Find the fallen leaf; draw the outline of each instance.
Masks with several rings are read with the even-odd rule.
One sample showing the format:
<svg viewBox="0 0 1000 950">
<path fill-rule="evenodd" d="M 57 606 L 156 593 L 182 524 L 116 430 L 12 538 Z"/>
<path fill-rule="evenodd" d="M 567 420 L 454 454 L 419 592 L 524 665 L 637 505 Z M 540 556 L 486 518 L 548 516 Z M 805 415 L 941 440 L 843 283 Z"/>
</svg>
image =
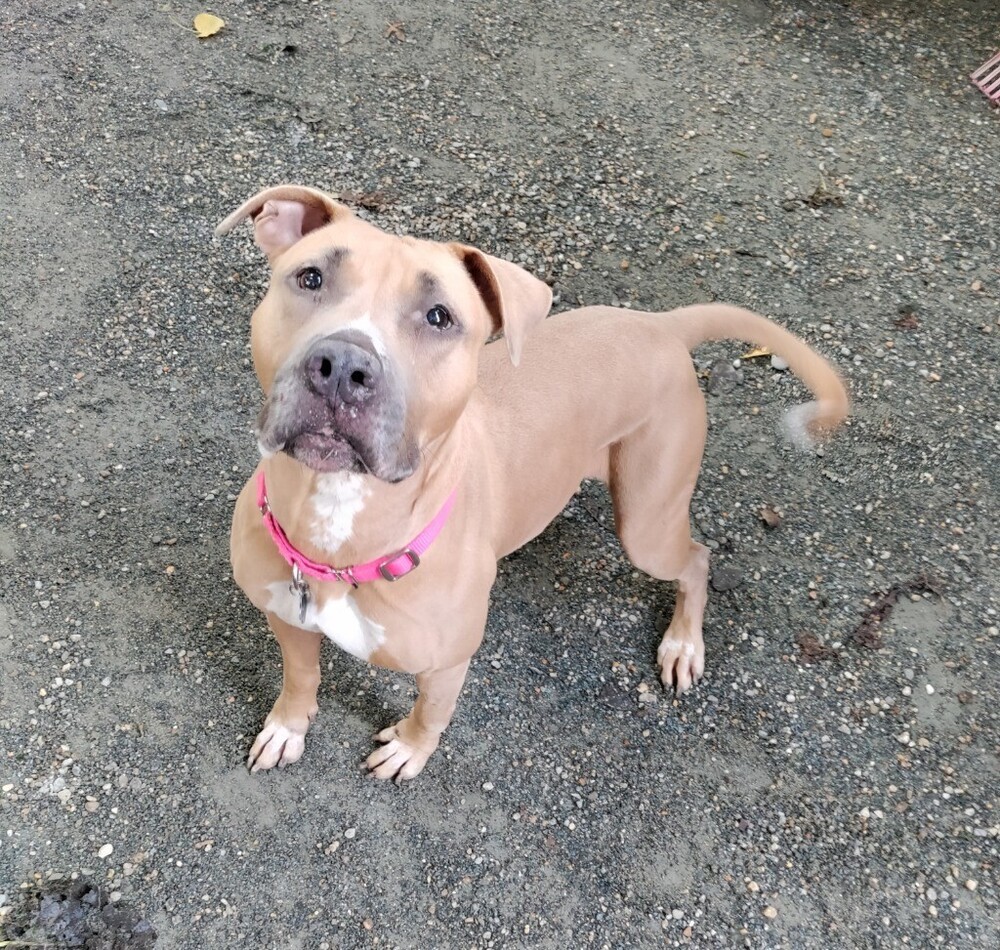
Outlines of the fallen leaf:
<svg viewBox="0 0 1000 950">
<path fill-rule="evenodd" d="M 938 580 L 924 572 L 900 584 L 894 585 L 885 593 L 879 596 L 871 607 L 866 610 L 860 623 L 850 636 L 851 640 L 860 646 L 873 650 L 879 649 L 882 644 L 881 624 L 890 616 L 900 596 L 909 594 L 927 592 L 941 596 L 940 586 Z"/>
<path fill-rule="evenodd" d="M 202 13 L 195 16 L 193 22 L 194 29 L 199 38 L 208 38 L 218 33 L 225 25 L 225 21 L 216 15 L 207 13 Z"/>
<path fill-rule="evenodd" d="M 762 520 L 768 528 L 776 528 L 781 524 L 782 518 L 779 512 L 770 506 L 764 506 L 760 511 L 760 516 Z"/>
<path fill-rule="evenodd" d="M 833 659 L 838 656 L 837 652 L 822 642 L 814 634 L 807 632 L 801 632 L 796 635 L 795 641 L 801 652 L 801 658 L 803 662 L 808 663 Z"/>
<path fill-rule="evenodd" d="M 843 196 L 831 190 L 827 185 L 825 179 L 821 177 L 819 183 L 811 194 L 807 196 L 796 197 L 782 202 L 783 210 L 792 211 L 799 209 L 803 205 L 815 208 L 820 208 L 828 206 L 842 207 L 844 202 Z"/>
<path fill-rule="evenodd" d="M 743 360 L 758 358 L 772 355 L 770 350 L 766 347 L 759 346 L 741 355 L 740 359 L 745 359 Z"/>
<path fill-rule="evenodd" d="M 359 206 L 369 210 L 380 210 L 391 204 L 391 200 L 384 192 L 376 190 L 367 192 L 347 191 L 340 192 L 340 199 L 346 203 L 359 205 Z"/>
<path fill-rule="evenodd" d="M 839 207 L 843 207 L 843 196 L 835 193 L 826 188 L 825 182 L 821 181 L 815 190 L 808 198 L 804 199 L 806 204 L 818 208 L 827 205 L 831 205 Z"/>
</svg>

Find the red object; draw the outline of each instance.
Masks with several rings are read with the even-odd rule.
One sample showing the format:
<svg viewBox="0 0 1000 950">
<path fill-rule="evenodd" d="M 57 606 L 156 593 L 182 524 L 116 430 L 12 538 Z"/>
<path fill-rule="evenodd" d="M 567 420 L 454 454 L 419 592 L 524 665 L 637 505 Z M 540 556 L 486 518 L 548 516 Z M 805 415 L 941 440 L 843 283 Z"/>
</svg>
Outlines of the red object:
<svg viewBox="0 0 1000 950">
<path fill-rule="evenodd" d="M 998 53 L 969 75 L 974 85 L 994 104 L 1000 104 L 1000 53 Z"/>
</svg>

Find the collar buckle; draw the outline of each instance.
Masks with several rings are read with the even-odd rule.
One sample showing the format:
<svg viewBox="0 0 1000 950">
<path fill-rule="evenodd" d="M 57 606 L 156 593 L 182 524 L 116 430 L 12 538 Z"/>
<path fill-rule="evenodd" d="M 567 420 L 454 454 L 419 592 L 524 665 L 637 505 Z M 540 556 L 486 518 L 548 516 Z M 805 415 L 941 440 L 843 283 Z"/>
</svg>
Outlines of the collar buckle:
<svg viewBox="0 0 1000 950">
<path fill-rule="evenodd" d="M 382 561 L 378 566 L 378 570 L 383 579 L 390 582 L 394 582 L 417 568 L 421 562 L 419 555 L 410 548 L 405 548 Z M 405 570 L 398 574 L 394 574 L 389 571 L 388 565 L 393 563 L 405 556 L 409 558 L 410 564 Z"/>
</svg>

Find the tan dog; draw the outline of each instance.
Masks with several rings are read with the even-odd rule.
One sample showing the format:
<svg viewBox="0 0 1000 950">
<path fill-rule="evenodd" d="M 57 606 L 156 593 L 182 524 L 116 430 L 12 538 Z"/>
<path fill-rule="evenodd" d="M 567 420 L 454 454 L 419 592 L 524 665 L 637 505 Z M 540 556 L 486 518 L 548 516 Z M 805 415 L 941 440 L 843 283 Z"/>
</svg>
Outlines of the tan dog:
<svg viewBox="0 0 1000 950">
<path fill-rule="evenodd" d="M 471 658 L 481 643 L 497 561 L 541 533 L 588 477 L 609 484 L 620 543 L 634 564 L 657 579 L 678 581 L 676 610 L 657 652 L 663 683 L 681 693 L 699 679 L 704 670 L 703 624 L 709 552 L 689 536 L 689 509 L 707 433 L 705 407 L 689 353 L 701 341 L 734 337 L 763 344 L 781 354 L 818 397 L 799 414 L 803 432 L 831 429 L 845 417 L 849 402 L 835 370 L 793 335 L 747 310 L 704 304 L 657 315 L 594 306 L 545 319 L 552 301 L 549 287 L 520 268 L 466 246 L 391 236 L 364 222 L 325 193 L 286 185 L 261 192 L 219 224 L 220 234 L 249 217 L 273 271 L 268 291 L 252 317 L 252 353 L 266 400 L 257 425 L 262 462 L 235 505 L 231 544 L 234 579 L 266 617 L 282 648 L 284 686 L 249 754 L 253 771 L 297 761 L 316 711 L 323 635 L 369 663 L 415 674 L 419 695 L 411 714 L 381 733 L 366 766 L 379 778 L 410 779 L 420 772 L 452 717 Z M 342 569 L 341 580 L 317 580 L 289 567 L 294 560 Z M 422 558 L 410 549 L 435 534 Z M 364 571 L 379 578 L 353 586 L 350 581 Z M 506 343 L 483 344 L 501 329 Z"/>
</svg>

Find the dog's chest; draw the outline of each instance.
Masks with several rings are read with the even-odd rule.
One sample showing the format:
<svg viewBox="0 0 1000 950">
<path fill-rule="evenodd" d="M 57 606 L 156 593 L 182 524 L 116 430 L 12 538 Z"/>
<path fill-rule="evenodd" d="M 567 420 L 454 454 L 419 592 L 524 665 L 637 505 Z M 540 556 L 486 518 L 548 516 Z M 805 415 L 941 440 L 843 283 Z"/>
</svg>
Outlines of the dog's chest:
<svg viewBox="0 0 1000 950">
<path fill-rule="evenodd" d="M 312 515 L 311 538 L 314 544 L 326 551 L 336 551 L 351 534 L 356 517 L 363 508 L 367 492 L 363 485 L 362 476 L 354 473 L 339 472 L 321 475 L 317 478 L 314 492 L 311 499 Z"/>
<path fill-rule="evenodd" d="M 340 596 L 331 596 L 317 602 L 315 589 L 306 606 L 304 620 L 301 616 L 299 596 L 288 581 L 279 581 L 266 585 L 270 598 L 266 609 L 290 625 L 311 631 L 320 632 L 347 652 L 365 661 L 385 640 L 385 628 L 365 617 L 359 609 L 352 595 L 348 592 Z"/>
</svg>

